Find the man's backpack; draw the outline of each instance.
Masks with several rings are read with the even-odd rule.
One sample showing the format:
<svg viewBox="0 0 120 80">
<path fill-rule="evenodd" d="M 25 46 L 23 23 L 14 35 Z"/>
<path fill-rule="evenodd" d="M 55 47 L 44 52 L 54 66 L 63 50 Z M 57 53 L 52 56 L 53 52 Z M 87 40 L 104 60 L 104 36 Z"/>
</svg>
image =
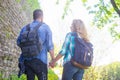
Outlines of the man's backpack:
<svg viewBox="0 0 120 80">
<path fill-rule="evenodd" d="M 71 35 L 75 36 L 75 51 L 73 57 L 71 58 L 71 62 L 74 66 L 84 69 L 86 69 L 91 66 L 93 59 L 93 51 L 92 44 L 89 42 L 84 41 L 83 39 L 79 38 L 77 34 L 73 34 Z"/>
<path fill-rule="evenodd" d="M 28 58 L 30 58 L 38 55 L 40 52 L 42 48 L 42 44 L 40 39 L 38 35 L 38 31 L 39 27 L 43 24 L 41 23 L 38 24 L 38 25 L 34 27 L 35 28 L 31 30 L 30 28 L 30 24 L 29 23 L 26 27 L 26 32 L 25 30 L 22 34 L 21 32 L 20 41 L 20 46 L 22 53 L 23 57 Z"/>
</svg>

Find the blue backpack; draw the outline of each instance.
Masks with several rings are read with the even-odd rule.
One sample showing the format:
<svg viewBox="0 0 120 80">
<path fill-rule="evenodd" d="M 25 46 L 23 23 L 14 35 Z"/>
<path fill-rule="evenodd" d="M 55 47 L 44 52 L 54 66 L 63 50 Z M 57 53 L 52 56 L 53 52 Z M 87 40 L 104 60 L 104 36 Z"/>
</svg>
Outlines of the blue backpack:
<svg viewBox="0 0 120 80">
<path fill-rule="evenodd" d="M 72 36 L 75 36 L 75 50 L 74 54 L 71 59 L 72 64 L 77 67 L 84 69 L 86 69 L 92 65 L 93 57 L 93 47 L 92 49 L 93 45 L 89 42 L 84 41 L 81 37 L 80 39 L 77 34 L 72 34 Z"/>
<path fill-rule="evenodd" d="M 26 32 L 25 30 L 22 34 L 21 32 L 20 39 L 20 45 L 19 45 L 21 49 L 23 57 L 28 58 L 34 57 L 38 55 L 40 52 L 42 48 L 42 44 L 41 40 L 38 35 L 38 31 L 39 27 L 43 24 L 41 23 L 40 23 L 36 26 L 35 26 L 33 30 L 30 29 L 30 25 L 29 23 L 26 27 Z"/>
</svg>

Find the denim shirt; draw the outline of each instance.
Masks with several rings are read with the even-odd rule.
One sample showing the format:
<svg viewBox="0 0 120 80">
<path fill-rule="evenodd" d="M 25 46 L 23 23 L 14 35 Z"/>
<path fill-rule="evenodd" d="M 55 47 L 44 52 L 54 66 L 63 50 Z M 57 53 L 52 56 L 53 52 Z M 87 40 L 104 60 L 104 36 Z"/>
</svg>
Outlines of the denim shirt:
<svg viewBox="0 0 120 80">
<path fill-rule="evenodd" d="M 41 39 L 42 43 L 42 49 L 40 53 L 39 55 L 38 53 L 38 56 L 31 58 L 24 58 L 21 53 L 21 56 L 20 54 L 19 62 L 23 62 L 25 60 L 30 60 L 34 58 L 40 59 L 40 60 L 46 64 L 47 64 L 47 57 L 48 59 L 47 55 L 48 57 L 47 53 L 48 51 L 53 49 L 54 48 L 52 38 L 52 33 L 49 27 L 49 26 L 44 23 L 41 23 L 43 24 L 39 27 L 38 32 L 39 38 Z M 22 32 L 26 31 L 26 26 L 24 26 L 21 31 L 17 39 L 17 45 L 19 45 L 20 41 L 20 36 Z M 41 22 L 35 21 L 33 21 L 30 25 L 30 29 L 32 29 Z"/>
</svg>

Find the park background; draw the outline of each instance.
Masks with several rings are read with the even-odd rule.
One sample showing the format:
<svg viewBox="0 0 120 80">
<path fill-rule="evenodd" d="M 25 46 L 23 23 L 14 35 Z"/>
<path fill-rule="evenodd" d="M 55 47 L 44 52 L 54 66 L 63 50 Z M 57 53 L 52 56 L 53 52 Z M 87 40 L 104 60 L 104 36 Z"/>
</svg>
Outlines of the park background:
<svg viewBox="0 0 120 80">
<path fill-rule="evenodd" d="M 82 80 L 120 80 L 120 55 L 119 53 L 120 43 L 120 2 L 119 0 L 0 0 L 0 80 L 19 80 L 16 75 L 18 70 L 17 66 L 18 62 L 17 61 L 20 53 L 20 49 L 16 46 L 16 39 L 21 28 L 26 24 L 27 24 L 32 21 L 32 13 L 34 9 L 41 8 L 44 12 L 44 22 L 48 24 L 50 27 L 52 31 L 53 35 L 53 40 L 55 48 L 55 55 L 57 55 L 63 43 L 65 36 L 69 31 L 70 33 L 70 26 L 72 22 L 73 19 L 79 19 L 83 20 L 87 28 L 87 30 L 89 34 L 90 41 L 93 43 L 94 47 L 94 59 L 92 67 L 86 70 L 84 75 L 84 79 Z M 58 77 L 61 78 L 62 70 L 62 60 L 63 59 L 59 60 L 56 66 L 56 68 L 52 69 L 49 70 L 49 80 L 58 80 Z M 27 76 L 23 75 L 20 79 L 25 80 Z"/>
</svg>

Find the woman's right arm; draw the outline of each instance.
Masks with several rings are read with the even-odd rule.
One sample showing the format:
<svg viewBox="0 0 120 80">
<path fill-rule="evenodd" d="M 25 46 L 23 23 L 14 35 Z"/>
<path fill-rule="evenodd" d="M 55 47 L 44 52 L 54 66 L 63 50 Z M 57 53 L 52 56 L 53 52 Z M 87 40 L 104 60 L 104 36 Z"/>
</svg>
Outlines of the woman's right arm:
<svg viewBox="0 0 120 80">
<path fill-rule="evenodd" d="M 54 67 L 56 62 L 63 56 L 66 54 L 68 49 L 69 49 L 70 39 L 70 34 L 69 32 L 66 36 L 66 37 L 61 50 L 54 60 L 51 61 L 53 62 L 50 62 L 51 67 Z"/>
<path fill-rule="evenodd" d="M 58 54 L 55 59 L 52 60 L 52 62 L 50 62 L 50 66 L 53 67 L 55 66 L 55 63 L 64 55 Z"/>
</svg>

